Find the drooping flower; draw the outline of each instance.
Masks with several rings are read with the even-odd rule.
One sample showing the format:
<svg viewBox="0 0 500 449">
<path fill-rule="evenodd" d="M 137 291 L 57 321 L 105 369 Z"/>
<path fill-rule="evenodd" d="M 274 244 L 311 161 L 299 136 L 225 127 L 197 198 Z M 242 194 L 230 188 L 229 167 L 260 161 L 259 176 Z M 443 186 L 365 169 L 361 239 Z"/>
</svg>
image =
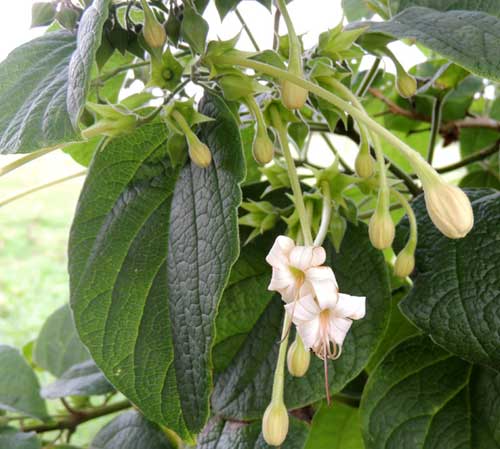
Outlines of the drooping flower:
<svg viewBox="0 0 500 449">
<path fill-rule="evenodd" d="M 285 236 L 278 236 L 266 259 L 272 267 L 272 278 L 268 289 L 279 292 L 285 302 L 290 303 L 306 295 L 312 295 L 327 301 L 337 292 L 338 288 L 334 273 L 329 267 L 321 266 L 325 261 L 326 257 L 325 251 L 322 247 L 306 246 L 296 246 L 293 240 Z"/>
<path fill-rule="evenodd" d="M 336 292 L 338 294 L 332 294 L 327 298 L 315 298 L 311 295 L 302 296 L 295 304 L 285 304 L 286 311 L 292 315 L 292 320 L 297 325 L 297 330 L 303 341 L 305 347 L 310 348 L 322 359 L 335 359 L 340 356 L 343 343 L 353 321 L 363 318 L 365 314 L 365 297 L 353 296 Z"/>
</svg>

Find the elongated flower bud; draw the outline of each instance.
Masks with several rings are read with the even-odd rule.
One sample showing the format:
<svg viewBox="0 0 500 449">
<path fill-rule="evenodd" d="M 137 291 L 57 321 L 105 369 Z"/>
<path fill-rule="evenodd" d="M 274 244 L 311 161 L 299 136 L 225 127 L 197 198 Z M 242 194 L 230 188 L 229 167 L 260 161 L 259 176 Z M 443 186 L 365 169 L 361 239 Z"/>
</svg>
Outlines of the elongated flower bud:
<svg viewBox="0 0 500 449">
<path fill-rule="evenodd" d="M 144 13 L 145 19 L 143 31 L 144 38 L 146 42 L 151 48 L 155 49 L 162 48 L 167 40 L 167 36 L 164 27 L 159 23 L 149 5 L 146 0 L 141 0 L 142 5 Z"/>
<path fill-rule="evenodd" d="M 307 100 L 308 96 L 308 90 L 296 85 L 290 81 L 284 80 L 281 84 L 281 97 L 284 105 L 289 109 L 301 109 L 305 104 Z"/>
<path fill-rule="evenodd" d="M 189 156 L 193 163 L 194 163 L 201 168 L 206 168 L 210 165 L 212 158 L 211 152 L 207 145 L 206 145 L 197 139 L 189 139 L 188 143 L 189 145 Z"/>
<path fill-rule="evenodd" d="M 473 210 L 470 201 L 464 192 L 460 188 L 449 185 L 440 179 L 438 182 L 433 182 L 428 185 L 424 185 L 424 192 L 426 205 L 428 213 L 434 224 L 445 236 L 454 239 L 462 238 L 472 229 L 474 222 Z"/>
<path fill-rule="evenodd" d="M 259 164 L 264 165 L 272 161 L 274 154 L 274 147 L 273 143 L 266 133 L 258 133 L 255 138 L 253 144 L 253 154 L 254 158 Z"/>
<path fill-rule="evenodd" d="M 283 402 L 281 401 L 273 401 L 268 406 L 264 414 L 262 424 L 262 431 L 265 442 L 272 446 L 280 446 L 286 438 L 288 432 L 289 422 L 288 412 Z"/>
<path fill-rule="evenodd" d="M 417 83 L 415 78 L 411 75 L 407 73 L 404 69 L 401 68 L 397 70 L 397 74 L 396 87 L 398 92 L 401 96 L 405 98 L 409 98 L 415 95 L 417 88 Z"/>
<path fill-rule="evenodd" d="M 399 277 L 404 278 L 410 275 L 413 271 L 415 266 L 415 262 L 414 251 L 407 247 L 404 247 L 398 255 L 395 262 L 394 269 L 394 273 Z"/>
<path fill-rule="evenodd" d="M 372 245 L 376 248 L 381 250 L 391 247 L 395 234 L 395 226 L 388 210 L 380 211 L 376 210 L 372 216 L 369 223 L 369 235 Z"/>
<path fill-rule="evenodd" d="M 310 351 L 305 348 L 301 338 L 300 337 L 294 341 L 288 350 L 287 358 L 287 362 L 288 370 L 291 375 L 295 377 L 303 377 L 307 373 L 310 363 Z"/>
<path fill-rule="evenodd" d="M 371 177 L 374 172 L 374 161 L 372 157 L 369 153 L 359 152 L 357 157 L 355 161 L 355 169 L 357 174 L 362 178 L 367 178 Z"/>
</svg>

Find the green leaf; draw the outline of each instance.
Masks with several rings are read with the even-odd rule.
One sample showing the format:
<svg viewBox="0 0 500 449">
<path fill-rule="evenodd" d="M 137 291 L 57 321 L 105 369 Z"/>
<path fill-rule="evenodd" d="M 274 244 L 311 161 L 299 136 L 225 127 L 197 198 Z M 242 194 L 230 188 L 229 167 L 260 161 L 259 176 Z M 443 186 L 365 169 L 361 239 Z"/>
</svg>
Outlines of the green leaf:
<svg viewBox="0 0 500 449">
<path fill-rule="evenodd" d="M 50 399 L 61 398 L 71 396 L 84 396 L 103 395 L 111 392 L 115 389 L 109 383 L 101 371 L 95 364 L 93 360 L 87 360 L 87 361 L 74 365 L 61 375 L 59 379 L 49 385 L 42 388 L 41 393 L 44 398 Z"/>
<path fill-rule="evenodd" d="M 368 0 L 342 0 L 342 9 L 345 16 L 349 22 L 352 22 L 360 20 L 364 18 L 368 18 L 372 17 L 374 13 L 368 7 Z"/>
<path fill-rule="evenodd" d="M 165 124 L 151 124 L 140 128 L 132 134 L 113 140 L 94 157 L 79 202 L 70 237 L 69 263 L 72 306 L 79 334 L 106 377 L 153 421 L 168 426 L 186 438 L 202 429 L 208 415 L 208 402 L 211 386 L 211 353 L 214 336 L 215 312 L 232 265 L 238 254 L 236 211 L 241 198 L 239 185 L 244 175 L 244 164 L 238 127 L 233 115 L 219 96 L 207 95 L 203 101 L 200 112 L 216 120 L 200 124 L 199 138 L 211 148 L 213 163 L 208 169 L 201 169 L 190 163 L 181 170 L 171 168 L 166 148 L 167 130 Z"/>
<path fill-rule="evenodd" d="M 67 107 L 74 128 L 78 129 L 79 120 L 84 108 L 87 97 L 92 69 L 97 51 L 101 43 L 103 27 L 109 13 L 110 0 L 94 0 L 90 6 L 85 11 L 79 23 L 77 38 L 77 47 L 71 58 L 69 69 L 69 83 L 67 93 Z"/>
<path fill-rule="evenodd" d="M 245 128 L 241 129 L 241 137 L 244 151 L 246 166 L 246 175 L 245 179 L 244 184 L 246 184 L 254 182 L 259 181 L 262 175 L 259 169 L 259 167 L 253 156 L 253 142 L 255 135 L 255 129 L 252 125 Z"/>
<path fill-rule="evenodd" d="M 166 433 L 161 430 L 158 426 L 149 421 L 137 411 L 129 411 L 120 415 L 109 423 L 99 431 L 90 445 L 90 449 L 173 449 L 175 447 L 167 438 Z"/>
<path fill-rule="evenodd" d="M 228 13 L 233 9 L 235 9 L 241 1 L 242 0 L 215 0 L 215 4 L 221 19 L 222 20 L 224 19 L 227 14 Z"/>
<path fill-rule="evenodd" d="M 490 188 L 500 190 L 500 175 L 497 173 L 493 173 L 490 171 L 483 170 L 479 171 L 479 170 L 468 174 L 463 178 L 461 180 L 459 184 L 461 188 Z"/>
<path fill-rule="evenodd" d="M 103 137 L 101 136 L 97 136 L 87 140 L 67 145 L 63 149 L 64 153 L 69 155 L 78 163 L 83 166 L 87 167 L 89 166 L 93 156 L 102 141 Z"/>
<path fill-rule="evenodd" d="M 64 305 L 53 313 L 45 322 L 36 341 L 33 355 L 34 361 L 37 365 L 58 377 L 71 367 L 89 359 L 90 355 L 88 351 L 83 345 L 78 336 L 74 324 L 69 305 Z"/>
<path fill-rule="evenodd" d="M 363 439 L 362 438 L 359 413 L 357 408 L 354 408 L 339 402 L 335 402 L 329 407 L 324 403 L 314 416 L 310 433 L 304 449 L 364 449 Z"/>
<path fill-rule="evenodd" d="M 0 428 L 0 448 L 5 449 L 41 449 L 41 444 L 35 433 L 27 433 L 21 432 L 14 428 L 8 427 L 4 428 Z"/>
<path fill-rule="evenodd" d="M 413 287 L 400 306 L 404 315 L 445 349 L 467 360 L 490 366 L 495 369 L 500 368 L 500 337 L 496 331 L 500 324 L 497 311 L 500 307 L 500 298 L 497 287 L 500 281 L 500 267 L 497 261 L 500 256 L 500 247 L 498 243 L 500 236 L 500 193 L 489 190 L 471 190 L 469 194 L 471 198 L 476 222 L 471 232 L 463 239 L 454 240 L 444 237 L 434 226 L 426 213 L 423 198 L 419 197 L 412 205 L 417 215 L 419 231 L 419 238 L 416 254 L 416 274 Z M 404 241 L 407 230 L 407 221 L 401 224 L 403 229 L 398 232 L 398 247 Z"/>
<path fill-rule="evenodd" d="M 479 75 L 496 81 L 500 80 L 500 47 L 496 44 L 500 38 L 500 19 L 480 11 L 451 11 L 441 12 L 433 9 L 421 7 L 410 7 L 386 22 L 372 23 L 369 32 L 378 32 L 392 36 L 398 39 L 414 39 L 420 43 L 470 71 Z M 460 41 L 460 45 L 455 44 Z"/>
<path fill-rule="evenodd" d="M 31 27 L 46 26 L 51 24 L 55 17 L 56 11 L 55 4 L 51 2 L 37 2 L 32 4 L 32 14 Z"/>
<path fill-rule="evenodd" d="M 260 421 L 248 423 L 244 423 L 225 421 L 219 417 L 211 419 L 202 433 L 199 437 L 196 449 L 226 449 L 230 448 L 245 449 L 267 449 L 271 448 L 264 440 L 261 431 L 262 425 Z M 308 433 L 308 427 L 304 422 L 290 416 L 289 429 L 287 437 L 282 447 L 288 449 L 302 449 Z"/>
<path fill-rule="evenodd" d="M 364 391 L 361 406 L 362 425 L 366 449 L 434 448 L 445 449 L 490 449 L 498 447 L 500 443 L 500 425 L 497 417 L 500 412 L 500 374 L 486 368 L 475 367 L 444 351 L 425 337 L 419 336 L 405 341 L 393 350 L 382 362 L 370 377 Z"/>
<path fill-rule="evenodd" d="M 3 106 L 0 110 L 0 154 L 19 153 L 28 153 L 46 147 L 51 147 L 61 143 L 77 139 L 77 134 L 72 126 L 66 103 L 66 94 L 68 79 L 68 65 L 75 46 L 74 34 L 64 31 L 49 33 L 15 49 L 0 66 L 0 102 Z"/>
<path fill-rule="evenodd" d="M 491 15 L 500 16 L 500 0 L 390 0 L 390 4 L 392 13 L 395 14 L 413 6 L 417 6 L 426 7 L 441 11 L 462 10 L 477 11 L 481 11 Z"/>
<path fill-rule="evenodd" d="M 181 36 L 197 54 L 204 54 L 207 37 L 209 25 L 200 14 L 190 7 L 186 5 L 184 12 L 181 28 Z"/>
<path fill-rule="evenodd" d="M 366 226 L 362 223 L 358 226 L 349 225 L 339 253 L 335 253 L 334 249 L 328 244 L 327 249 L 328 255 L 326 263 L 334 269 L 341 291 L 351 294 L 367 296 L 367 316 L 362 320 L 354 322 L 344 344 L 342 357 L 330 364 L 329 376 L 331 392 L 338 392 L 361 372 L 370 356 L 377 346 L 387 324 L 390 294 L 387 269 L 382 253 L 374 249 L 369 242 Z M 273 376 L 278 350 L 284 309 L 280 297 L 275 295 L 251 332 L 247 335 L 242 347 L 226 369 L 218 375 L 212 400 L 212 406 L 215 412 L 224 416 L 239 420 L 259 419 L 270 401 Z M 302 407 L 324 398 L 323 362 L 316 357 L 312 357 L 311 366 L 306 376 L 302 378 L 293 378 L 286 373 L 285 402 L 289 410 Z"/>
<path fill-rule="evenodd" d="M 35 418 L 44 419 L 47 417 L 47 412 L 46 405 L 39 392 L 40 388 L 36 375 L 17 349 L 4 345 L 0 345 L 0 409 L 15 412 L 23 413 Z"/>
</svg>

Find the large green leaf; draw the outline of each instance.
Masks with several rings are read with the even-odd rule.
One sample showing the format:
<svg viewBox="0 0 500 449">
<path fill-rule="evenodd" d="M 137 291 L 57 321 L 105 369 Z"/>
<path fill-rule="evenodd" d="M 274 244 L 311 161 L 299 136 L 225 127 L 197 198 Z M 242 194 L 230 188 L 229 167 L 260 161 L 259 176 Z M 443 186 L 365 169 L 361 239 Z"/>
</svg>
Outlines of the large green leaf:
<svg viewBox="0 0 500 449">
<path fill-rule="evenodd" d="M 76 47 L 74 34 L 64 31 L 49 33 L 15 49 L 0 66 L 0 147 L 0 153 L 26 153 L 77 139 L 77 134 L 73 128 L 66 103 L 68 82 L 68 67 L 71 56 Z"/>
<path fill-rule="evenodd" d="M 314 416 L 311 429 L 305 449 L 364 449 L 359 413 L 358 409 L 335 401 L 330 407 L 324 403 Z"/>
<path fill-rule="evenodd" d="M 205 170 L 190 163 L 180 171 L 171 167 L 166 151 L 167 131 L 163 124 L 152 124 L 139 128 L 135 133 L 112 141 L 93 160 L 79 202 L 71 233 L 69 261 L 72 304 L 77 328 L 94 359 L 110 381 L 139 407 L 149 419 L 168 426 L 185 437 L 200 430 L 208 417 L 208 402 L 211 386 L 211 357 L 216 309 L 231 268 L 238 254 L 236 212 L 241 196 L 239 185 L 244 175 L 244 164 L 238 127 L 231 112 L 218 96 L 209 95 L 202 102 L 201 112 L 216 120 L 201 125 L 199 136 L 212 150 L 213 164 Z"/>
<path fill-rule="evenodd" d="M 65 372 L 54 382 L 42 388 L 41 393 L 44 398 L 52 399 L 73 396 L 83 396 L 104 395 L 115 390 L 109 383 L 101 371 L 92 360 L 88 360 L 70 368 Z"/>
<path fill-rule="evenodd" d="M 495 80 L 500 80 L 500 48 L 497 44 L 500 37 L 500 19 L 481 11 L 449 11 L 443 12 L 423 7 L 410 7 L 386 22 L 372 22 L 369 32 L 380 32 L 401 39 L 405 38 L 414 39 L 430 49 L 439 53 L 459 65 L 476 74 Z"/>
<path fill-rule="evenodd" d="M 143 415 L 136 411 L 129 411 L 120 415 L 109 423 L 98 432 L 91 444 L 89 449 L 171 449 L 175 447 L 167 438 L 165 433 L 156 425 L 147 420 Z"/>
<path fill-rule="evenodd" d="M 41 449 L 41 442 L 37 437 L 35 433 L 29 433 L 19 432 L 18 429 L 9 427 L 5 428 L 0 428 L 0 448 L 5 449 Z"/>
<path fill-rule="evenodd" d="M 61 376 L 67 369 L 76 364 L 80 363 L 89 359 L 90 355 L 78 336 L 74 324 L 69 305 L 64 305 L 53 313 L 44 324 L 36 341 L 33 354 L 34 362 L 39 366 L 48 371 L 57 377 Z"/>
<path fill-rule="evenodd" d="M 445 352 L 426 337 L 421 336 L 411 338 L 403 342 L 386 357 L 371 376 L 364 392 L 361 407 L 362 424 L 366 449 L 399 449 L 403 448 L 422 449 L 438 448 L 443 449 L 492 449 L 500 446 L 500 374 L 486 368 L 475 367 Z"/>
<path fill-rule="evenodd" d="M 500 16 L 500 0 L 390 0 L 390 4 L 392 13 L 395 14 L 413 6 L 417 6 L 426 7 L 441 11 L 461 10 L 476 11 L 482 11 L 491 15 Z"/>
<path fill-rule="evenodd" d="M 416 273 L 413 287 L 400 306 L 404 314 L 418 327 L 428 334 L 437 343 L 449 351 L 465 359 L 500 369 L 500 337 L 497 331 L 500 325 L 498 313 L 500 309 L 500 266 L 498 262 L 500 255 L 500 247 L 498 243 L 500 236 L 500 193 L 487 190 L 470 190 L 475 219 L 474 229 L 464 238 L 456 240 L 446 238 L 434 227 L 425 211 L 425 206 L 422 196 L 413 203 L 418 218 L 419 238 L 416 254 Z M 407 225 L 404 221 L 398 240 L 400 247 L 407 233 Z"/>
<path fill-rule="evenodd" d="M 90 78 L 97 51 L 101 43 L 103 27 L 108 15 L 111 0 L 93 0 L 92 4 L 87 8 L 82 16 L 78 27 L 77 42 L 77 46 L 71 58 L 69 66 L 67 96 L 67 107 L 74 128 L 78 130 L 78 125 L 81 114 L 85 105 L 87 95 L 90 84 Z"/>
<path fill-rule="evenodd" d="M 4 345 L 0 345 L 0 409 L 5 410 L 22 413 L 36 418 L 45 419 L 47 416 L 46 404 L 40 396 L 40 388 L 38 380 L 32 369 L 17 349 Z"/>
<path fill-rule="evenodd" d="M 365 295 L 367 299 L 367 316 L 362 320 L 356 321 L 346 339 L 341 357 L 330 365 L 329 379 L 332 392 L 340 391 L 348 382 L 359 374 L 366 364 L 371 354 L 376 348 L 383 333 L 387 322 L 390 304 L 390 293 L 388 275 L 383 255 L 372 247 L 368 238 L 366 226 L 362 224 L 358 226 L 349 226 L 338 254 L 327 243 L 328 254 L 327 263 L 335 271 L 341 291 L 356 295 Z M 218 375 L 212 400 L 212 405 L 216 413 L 239 420 L 259 419 L 269 402 L 271 395 L 273 374 L 277 356 L 283 315 L 283 305 L 278 296 L 274 296 L 270 303 L 252 330 L 247 336 L 239 352 L 224 371 Z M 293 409 L 310 404 L 324 397 L 323 364 L 318 358 L 313 357 L 309 372 L 304 378 L 286 377 L 285 401 L 288 408 Z"/>
<path fill-rule="evenodd" d="M 231 448 L 244 449 L 267 449 L 271 448 L 264 440 L 261 431 L 262 426 L 260 421 L 248 423 L 225 421 L 222 418 L 216 417 L 211 419 L 204 430 L 199 437 L 196 449 L 227 449 Z M 303 422 L 290 416 L 289 431 L 286 439 L 281 447 L 284 449 L 302 449 L 308 434 L 308 426 Z"/>
</svg>

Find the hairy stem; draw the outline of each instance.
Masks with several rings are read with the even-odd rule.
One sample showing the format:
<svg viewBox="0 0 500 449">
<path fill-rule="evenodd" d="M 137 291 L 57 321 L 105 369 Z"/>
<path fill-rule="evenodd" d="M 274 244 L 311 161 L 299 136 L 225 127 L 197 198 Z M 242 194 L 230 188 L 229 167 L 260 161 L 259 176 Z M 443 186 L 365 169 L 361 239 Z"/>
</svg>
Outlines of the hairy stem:
<svg viewBox="0 0 500 449">
<path fill-rule="evenodd" d="M 60 146 L 55 146 L 57 147 L 52 147 L 44 149 L 31 153 L 16 160 L 0 168 L 0 177 L 34 160 L 60 148 Z"/>
</svg>

